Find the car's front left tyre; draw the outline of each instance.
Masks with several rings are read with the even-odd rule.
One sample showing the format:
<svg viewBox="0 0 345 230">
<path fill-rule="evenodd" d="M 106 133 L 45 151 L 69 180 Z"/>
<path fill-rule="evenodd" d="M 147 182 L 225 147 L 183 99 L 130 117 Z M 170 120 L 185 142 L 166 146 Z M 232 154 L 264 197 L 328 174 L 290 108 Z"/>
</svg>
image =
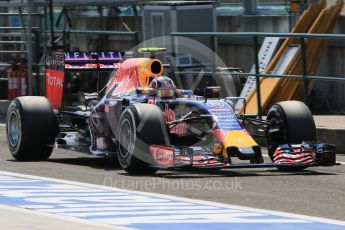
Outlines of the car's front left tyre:
<svg viewBox="0 0 345 230">
<path fill-rule="evenodd" d="M 269 156 L 273 161 L 273 155 L 278 146 L 284 144 L 299 144 L 305 141 L 316 141 L 316 128 L 313 116 L 311 112 L 307 106 L 303 103 L 299 101 L 285 101 L 274 104 L 271 108 L 268 113 L 267 118 L 268 121 L 279 123 L 278 128 L 279 132 L 274 136 L 270 138 L 269 143 L 270 142 L 268 150 Z M 286 165 L 282 165 L 277 167 L 279 171 L 299 171 L 304 169 L 308 167 L 307 165 L 303 166 Z"/>
</svg>

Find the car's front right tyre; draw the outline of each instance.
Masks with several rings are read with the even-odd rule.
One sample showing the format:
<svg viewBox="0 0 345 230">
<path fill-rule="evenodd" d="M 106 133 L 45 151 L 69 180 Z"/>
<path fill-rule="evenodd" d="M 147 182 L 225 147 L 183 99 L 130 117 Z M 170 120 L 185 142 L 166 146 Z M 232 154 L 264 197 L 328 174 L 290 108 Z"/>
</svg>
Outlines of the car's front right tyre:
<svg viewBox="0 0 345 230">
<path fill-rule="evenodd" d="M 156 172 L 157 168 L 151 167 L 155 164 L 153 158 L 150 153 L 150 144 L 160 145 L 164 145 L 167 135 L 165 124 L 161 110 L 156 105 L 146 104 L 136 104 L 128 107 L 122 114 L 120 120 L 117 134 L 118 140 L 118 149 L 117 153 L 120 166 L 127 172 L 131 174 L 152 174 Z"/>
</svg>

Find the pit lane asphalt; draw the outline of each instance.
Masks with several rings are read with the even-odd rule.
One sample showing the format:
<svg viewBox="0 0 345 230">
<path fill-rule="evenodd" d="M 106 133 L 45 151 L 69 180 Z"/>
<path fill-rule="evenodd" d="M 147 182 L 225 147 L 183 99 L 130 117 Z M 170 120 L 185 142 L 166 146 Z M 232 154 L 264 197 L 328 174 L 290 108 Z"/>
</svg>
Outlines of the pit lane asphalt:
<svg viewBox="0 0 345 230">
<path fill-rule="evenodd" d="M 218 171 L 199 172 L 191 171 L 187 172 L 167 171 L 159 171 L 155 176 L 130 176 L 114 164 L 112 160 L 57 149 L 47 162 L 18 162 L 13 159 L 8 151 L 4 127 L 0 125 L 0 170 L 25 174 L 76 181 L 122 188 L 177 196 L 245 206 L 321 217 L 341 220 L 345 221 L 345 165 L 323 168 L 312 168 L 299 173 L 283 173 L 273 169 L 237 169 Z M 337 154 L 337 160 L 345 163 L 345 154 Z"/>
</svg>

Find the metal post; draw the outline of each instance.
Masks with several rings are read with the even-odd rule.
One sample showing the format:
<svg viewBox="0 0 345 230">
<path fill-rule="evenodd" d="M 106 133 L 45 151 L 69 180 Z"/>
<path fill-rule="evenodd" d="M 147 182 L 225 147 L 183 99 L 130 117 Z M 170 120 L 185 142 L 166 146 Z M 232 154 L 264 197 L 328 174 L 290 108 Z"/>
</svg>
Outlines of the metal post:
<svg viewBox="0 0 345 230">
<path fill-rule="evenodd" d="M 259 62 L 258 53 L 259 51 L 258 36 L 255 36 L 253 37 L 254 41 L 254 50 L 255 66 L 256 80 L 257 98 L 258 116 L 260 119 L 262 116 L 261 97 L 260 79 L 259 73 L 260 75 Z"/>
<path fill-rule="evenodd" d="M 35 95 L 40 96 L 40 68 L 39 64 L 40 60 L 39 55 L 39 39 L 40 41 L 39 33 L 38 31 L 34 31 L 35 37 L 35 48 L 36 52 L 35 55 L 36 69 L 36 90 Z"/>
<path fill-rule="evenodd" d="M 135 42 L 134 46 L 137 46 L 139 43 L 139 33 L 136 31 L 134 35 L 134 44 Z"/>
<path fill-rule="evenodd" d="M 213 77 L 215 77 L 216 67 L 216 45 L 217 47 L 216 42 L 216 38 L 215 36 L 211 36 L 211 41 L 212 47 L 211 47 L 213 52 L 212 59 L 212 71 Z"/>
<path fill-rule="evenodd" d="M 33 0 L 28 0 L 28 9 L 27 28 L 27 38 L 26 45 L 27 43 L 28 62 L 28 87 L 29 95 L 33 95 L 33 87 L 32 80 L 33 74 L 32 76 L 33 68 L 32 69 L 33 62 L 33 58 L 32 39 L 32 16 L 34 4 Z"/>
<path fill-rule="evenodd" d="M 303 79 L 304 97 L 304 101 L 307 106 L 309 106 L 308 93 L 308 82 L 307 78 L 308 72 L 307 68 L 306 51 L 306 47 L 304 37 L 302 37 L 300 38 L 301 46 L 301 55 L 302 63 Z"/>
<path fill-rule="evenodd" d="M 46 66 L 46 59 L 49 54 L 48 53 L 48 45 L 47 40 L 48 42 L 48 36 L 46 31 L 48 30 L 48 13 L 47 6 L 44 6 L 44 26 L 43 37 L 43 41 L 45 41 L 45 43 L 43 45 L 43 52 L 44 70 L 44 74 L 45 76 Z M 46 86 L 46 79 L 44 75 L 43 80 L 43 88 L 42 95 L 46 96 L 46 89 L 45 84 Z"/>
<path fill-rule="evenodd" d="M 45 44 L 43 44 L 43 57 L 45 58 L 47 55 L 48 57 L 47 52 L 47 45 L 46 41 L 48 40 L 47 37 L 47 35 L 46 30 L 48 29 L 48 25 L 47 18 L 48 18 L 47 13 L 47 8 L 48 7 L 44 6 L 44 14 L 43 18 L 44 22 L 44 26 L 43 29 L 44 27 L 43 36 L 43 41 L 45 41 Z"/>
<path fill-rule="evenodd" d="M 68 50 L 67 49 L 66 38 L 66 31 L 64 27 L 63 32 L 63 37 L 62 35 L 63 39 L 63 43 L 64 51 Z"/>
<path fill-rule="evenodd" d="M 70 33 L 68 29 L 66 36 L 67 41 L 67 45 L 66 50 L 70 50 Z"/>
<path fill-rule="evenodd" d="M 54 22 L 53 5 L 53 0 L 49 0 L 49 11 L 50 25 L 51 41 L 51 49 L 52 51 L 55 50 L 55 46 L 54 37 L 55 37 L 54 30 Z"/>
<path fill-rule="evenodd" d="M 245 14 L 249 15 L 253 15 L 257 14 L 257 0 L 245 0 L 244 2 Z"/>
</svg>

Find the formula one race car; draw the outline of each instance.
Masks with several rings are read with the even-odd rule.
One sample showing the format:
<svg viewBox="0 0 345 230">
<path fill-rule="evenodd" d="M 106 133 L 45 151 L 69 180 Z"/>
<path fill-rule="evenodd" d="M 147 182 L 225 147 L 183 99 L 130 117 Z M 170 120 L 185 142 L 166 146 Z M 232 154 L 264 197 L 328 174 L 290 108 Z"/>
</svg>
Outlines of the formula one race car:
<svg viewBox="0 0 345 230">
<path fill-rule="evenodd" d="M 47 97 L 37 97 L 33 96 L 19 97 L 13 100 L 8 110 L 6 122 L 9 149 L 15 159 L 20 161 L 48 159 L 54 147 L 77 151 L 99 156 L 115 157 L 123 169 L 132 174 L 142 174 L 153 173 L 160 169 L 195 168 L 210 168 L 214 169 L 233 168 L 276 167 L 281 170 L 299 170 L 313 166 L 331 166 L 335 164 L 335 146 L 316 142 L 316 130 L 312 114 L 306 105 L 297 101 L 286 101 L 277 103 L 270 108 L 266 119 L 260 119 L 252 115 L 234 113 L 234 102 L 245 99 L 235 97 L 219 98 L 220 87 L 206 86 L 203 96 L 195 96 L 191 90 L 177 89 L 170 78 L 163 76 L 163 63 L 157 58 L 130 58 L 123 61 L 118 58 L 121 63 L 116 62 L 116 70 L 107 84 L 104 96 L 100 98 L 97 94 L 81 94 L 82 106 L 75 106 L 73 110 L 68 110 L 61 106 L 64 77 L 64 71 L 74 65 L 66 64 L 67 56 L 62 53 L 57 53 L 47 59 Z M 265 163 L 261 148 L 267 148 L 272 163 Z M 148 52 L 159 50 L 152 48 L 141 49 Z M 92 55 L 84 60 L 96 60 Z M 78 53 L 77 58 L 88 55 Z M 100 63 L 96 63 L 98 69 L 103 67 Z"/>
</svg>

